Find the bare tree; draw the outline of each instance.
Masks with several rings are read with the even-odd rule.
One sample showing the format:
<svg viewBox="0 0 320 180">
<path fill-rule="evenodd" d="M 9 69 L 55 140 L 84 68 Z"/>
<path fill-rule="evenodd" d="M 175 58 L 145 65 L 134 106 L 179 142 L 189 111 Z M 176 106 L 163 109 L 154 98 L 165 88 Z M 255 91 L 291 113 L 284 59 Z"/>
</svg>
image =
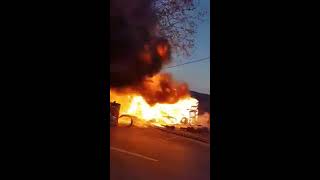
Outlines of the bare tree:
<svg viewBox="0 0 320 180">
<path fill-rule="evenodd" d="M 195 36 L 198 24 L 206 19 L 204 18 L 207 12 L 199 7 L 199 0 L 155 0 L 153 5 L 156 12 L 158 23 L 157 32 L 169 40 L 173 51 L 178 55 L 190 56 L 195 44 Z"/>
</svg>

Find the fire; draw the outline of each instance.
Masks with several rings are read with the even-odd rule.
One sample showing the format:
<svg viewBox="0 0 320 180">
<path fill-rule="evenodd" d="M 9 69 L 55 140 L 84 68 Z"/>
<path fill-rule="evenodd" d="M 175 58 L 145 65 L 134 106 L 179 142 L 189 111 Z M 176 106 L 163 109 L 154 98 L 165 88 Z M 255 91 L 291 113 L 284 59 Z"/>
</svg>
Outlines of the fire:
<svg viewBox="0 0 320 180">
<path fill-rule="evenodd" d="M 157 123 L 172 124 L 179 124 L 186 120 L 190 122 L 191 118 L 190 115 L 190 111 L 191 111 L 193 107 L 197 107 L 198 101 L 195 99 L 190 97 L 183 99 L 179 100 L 177 103 L 173 104 L 162 104 L 158 103 L 153 106 L 151 106 L 140 96 L 135 96 L 132 100 L 132 101 L 128 110 L 127 113 L 128 114 L 135 116 L 146 121 L 152 121 Z"/>
<path fill-rule="evenodd" d="M 147 77 L 138 84 L 132 86 L 121 88 L 112 88 L 113 91 L 119 95 L 138 95 L 142 96 L 147 103 L 152 106 L 157 103 L 173 104 L 179 101 L 177 100 L 183 99 L 189 96 L 189 92 L 188 85 L 185 83 L 176 82 L 170 74 L 165 73 L 161 73 L 155 75 L 151 77 Z"/>
<path fill-rule="evenodd" d="M 188 86 L 187 84 L 175 81 L 170 74 L 164 73 L 160 73 L 150 77 L 146 77 L 138 84 L 134 86 L 130 86 L 123 88 L 110 88 L 110 96 L 111 102 L 116 102 L 120 104 L 120 115 L 128 115 L 133 116 L 144 122 L 152 123 L 156 125 L 174 125 L 183 123 L 184 124 L 191 124 L 197 120 L 198 116 L 198 100 L 190 96 Z"/>
<path fill-rule="evenodd" d="M 146 63 L 149 64 L 153 63 L 152 62 L 152 54 L 151 54 L 149 45 L 145 44 L 147 45 L 144 45 L 144 49 L 140 54 L 140 59 Z"/>
<path fill-rule="evenodd" d="M 160 41 L 159 41 L 156 46 L 156 52 L 161 59 L 162 61 L 167 62 L 169 60 L 170 54 L 170 44 L 166 41 L 162 41 L 164 40 Z"/>
<path fill-rule="evenodd" d="M 163 59 L 167 59 L 168 57 L 168 52 L 169 48 L 168 50 L 168 45 L 164 43 L 162 43 L 158 45 L 156 49 L 159 56 Z"/>
<path fill-rule="evenodd" d="M 153 105 L 149 105 L 146 101 L 142 96 L 132 94 L 122 95 L 117 94 L 110 90 L 111 100 L 116 101 L 121 104 L 120 112 L 120 116 L 124 114 L 134 116 L 141 120 L 146 122 L 150 122 L 156 125 L 171 125 L 185 123 L 191 123 L 197 119 L 197 112 L 198 100 L 194 98 L 190 97 L 186 97 L 177 101 L 177 102 L 173 104 L 163 103 L 157 103 Z"/>
</svg>

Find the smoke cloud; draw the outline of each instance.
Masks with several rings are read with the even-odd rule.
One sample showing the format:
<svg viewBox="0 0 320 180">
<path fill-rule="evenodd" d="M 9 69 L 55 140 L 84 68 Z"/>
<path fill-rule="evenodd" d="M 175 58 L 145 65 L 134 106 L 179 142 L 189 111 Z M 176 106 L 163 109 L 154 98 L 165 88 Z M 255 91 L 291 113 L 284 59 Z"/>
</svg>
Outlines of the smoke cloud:
<svg viewBox="0 0 320 180">
<path fill-rule="evenodd" d="M 170 45 L 167 40 L 157 35 L 155 30 L 157 25 L 157 18 L 154 10 L 152 7 L 153 0 L 111 0 L 110 5 L 110 49 L 111 53 L 110 62 L 110 83 L 111 87 L 120 88 L 134 86 L 139 84 L 143 84 L 143 82 L 146 77 L 150 77 L 160 72 L 162 66 L 170 61 Z"/>
</svg>

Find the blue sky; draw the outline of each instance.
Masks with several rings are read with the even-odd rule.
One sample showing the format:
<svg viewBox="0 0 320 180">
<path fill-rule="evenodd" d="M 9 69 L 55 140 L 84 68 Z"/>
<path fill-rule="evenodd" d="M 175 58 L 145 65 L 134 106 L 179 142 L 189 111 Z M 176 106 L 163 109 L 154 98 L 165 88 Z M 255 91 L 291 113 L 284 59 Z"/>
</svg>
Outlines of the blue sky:
<svg viewBox="0 0 320 180">
<path fill-rule="evenodd" d="M 165 69 L 162 71 L 172 73 L 175 79 L 186 82 L 188 83 L 190 90 L 202 93 L 210 94 L 210 58 L 208 60 L 176 67 L 172 68 Z M 184 63 L 191 61 L 200 59 L 205 58 L 210 56 L 210 0 L 200 0 L 200 6 L 208 12 L 207 16 L 206 21 L 199 24 L 196 36 L 196 40 L 195 45 L 193 52 L 191 56 L 185 59 L 173 59 L 172 63 L 168 66 Z"/>
</svg>

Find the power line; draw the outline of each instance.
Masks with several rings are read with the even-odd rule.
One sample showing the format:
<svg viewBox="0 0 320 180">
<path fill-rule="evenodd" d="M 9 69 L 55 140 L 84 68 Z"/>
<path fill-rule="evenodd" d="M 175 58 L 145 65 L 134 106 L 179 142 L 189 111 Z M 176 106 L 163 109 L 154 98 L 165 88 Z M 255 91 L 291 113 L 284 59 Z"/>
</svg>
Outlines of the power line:
<svg viewBox="0 0 320 180">
<path fill-rule="evenodd" d="M 183 65 L 195 63 L 210 59 L 210 55 L 209 57 L 204 58 L 192 61 L 191 61 L 184 63 L 172 66 L 166 67 L 167 68 L 165 69 L 170 68 L 181 66 Z"/>
</svg>

